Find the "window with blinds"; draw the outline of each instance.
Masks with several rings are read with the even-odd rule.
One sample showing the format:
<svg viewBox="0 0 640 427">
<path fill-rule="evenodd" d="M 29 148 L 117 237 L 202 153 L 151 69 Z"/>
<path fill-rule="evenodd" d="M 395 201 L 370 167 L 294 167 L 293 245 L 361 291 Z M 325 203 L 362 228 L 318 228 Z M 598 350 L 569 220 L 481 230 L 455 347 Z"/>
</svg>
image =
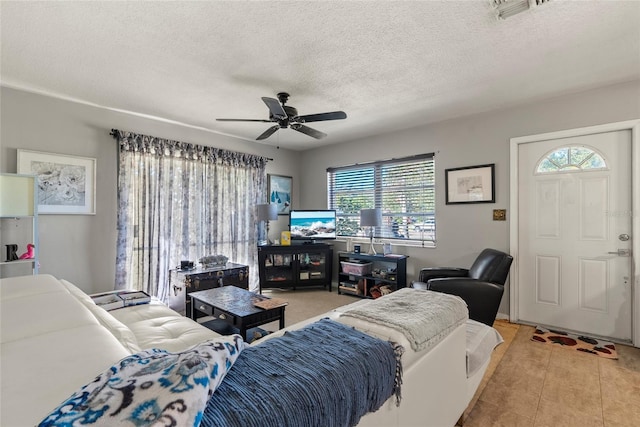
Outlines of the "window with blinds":
<svg viewBox="0 0 640 427">
<path fill-rule="evenodd" d="M 435 242 L 436 225 L 435 220 L 435 176 L 434 153 L 409 157 L 327 169 L 328 208 L 337 210 L 337 232 L 339 236 L 369 236 L 369 228 L 364 229 L 360 227 L 360 209 L 381 208 L 383 217 L 383 225 L 374 229 L 374 237 L 388 239 L 400 239 L 404 241 L 426 241 Z"/>
</svg>

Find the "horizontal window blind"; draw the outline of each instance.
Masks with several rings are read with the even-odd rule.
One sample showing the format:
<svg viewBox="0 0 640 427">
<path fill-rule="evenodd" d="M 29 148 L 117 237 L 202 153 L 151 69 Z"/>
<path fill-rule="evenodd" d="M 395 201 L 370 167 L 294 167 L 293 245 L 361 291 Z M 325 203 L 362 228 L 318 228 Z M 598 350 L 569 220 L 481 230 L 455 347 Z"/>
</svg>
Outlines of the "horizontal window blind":
<svg viewBox="0 0 640 427">
<path fill-rule="evenodd" d="M 381 208 L 383 216 L 383 225 L 374 229 L 374 237 L 378 238 L 423 241 L 435 241 L 435 172 L 434 155 L 432 153 L 403 158 L 339 167 L 327 168 L 328 207 L 336 210 L 338 219 L 337 230 L 339 236 L 369 236 L 369 229 L 360 228 L 360 209 Z"/>
</svg>

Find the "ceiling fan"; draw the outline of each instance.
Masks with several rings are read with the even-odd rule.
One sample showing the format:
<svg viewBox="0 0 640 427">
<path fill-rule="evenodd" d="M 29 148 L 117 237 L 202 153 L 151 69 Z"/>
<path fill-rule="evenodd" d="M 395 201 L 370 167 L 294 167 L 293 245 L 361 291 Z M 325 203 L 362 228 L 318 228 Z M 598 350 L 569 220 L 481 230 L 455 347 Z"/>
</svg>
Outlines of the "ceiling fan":
<svg viewBox="0 0 640 427">
<path fill-rule="evenodd" d="M 299 116 L 296 108 L 285 105 L 290 95 L 284 91 L 277 94 L 278 99 L 266 97 L 261 98 L 269 109 L 269 120 L 253 119 L 215 119 L 218 121 L 235 121 L 277 123 L 277 124 L 269 128 L 255 139 L 262 140 L 267 138 L 281 128 L 284 129 L 288 127 L 292 129 L 317 139 L 325 138 L 327 134 L 304 125 L 304 123 L 323 121 L 344 119 L 348 116 L 342 111 L 338 111 L 306 115 Z"/>
</svg>

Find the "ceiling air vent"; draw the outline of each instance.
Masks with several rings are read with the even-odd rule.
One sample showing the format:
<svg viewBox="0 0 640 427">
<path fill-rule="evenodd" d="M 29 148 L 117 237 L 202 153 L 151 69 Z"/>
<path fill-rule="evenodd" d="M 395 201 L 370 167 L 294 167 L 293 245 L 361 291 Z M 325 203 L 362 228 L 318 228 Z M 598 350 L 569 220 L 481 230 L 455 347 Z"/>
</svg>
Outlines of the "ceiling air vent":
<svg viewBox="0 0 640 427">
<path fill-rule="evenodd" d="M 532 7 L 540 6 L 549 2 L 551 0 L 491 0 L 491 4 L 495 10 L 498 19 L 504 19 L 528 10 Z"/>
<path fill-rule="evenodd" d="M 512 16 L 525 11 L 529 9 L 529 0 L 492 0 L 492 4 L 496 12 L 499 19 L 506 19 Z M 539 4 L 545 0 L 534 0 Z"/>
</svg>

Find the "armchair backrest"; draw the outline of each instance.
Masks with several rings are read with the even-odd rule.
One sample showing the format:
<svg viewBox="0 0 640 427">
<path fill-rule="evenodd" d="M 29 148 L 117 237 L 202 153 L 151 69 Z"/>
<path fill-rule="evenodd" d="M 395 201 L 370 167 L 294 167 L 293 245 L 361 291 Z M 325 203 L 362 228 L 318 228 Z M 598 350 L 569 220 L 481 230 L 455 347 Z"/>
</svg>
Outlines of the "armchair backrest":
<svg viewBox="0 0 640 427">
<path fill-rule="evenodd" d="M 481 252 L 469 270 L 469 277 L 475 279 L 492 283 L 504 286 L 513 258 L 512 256 L 503 252 L 493 249 L 486 248 Z"/>
</svg>

